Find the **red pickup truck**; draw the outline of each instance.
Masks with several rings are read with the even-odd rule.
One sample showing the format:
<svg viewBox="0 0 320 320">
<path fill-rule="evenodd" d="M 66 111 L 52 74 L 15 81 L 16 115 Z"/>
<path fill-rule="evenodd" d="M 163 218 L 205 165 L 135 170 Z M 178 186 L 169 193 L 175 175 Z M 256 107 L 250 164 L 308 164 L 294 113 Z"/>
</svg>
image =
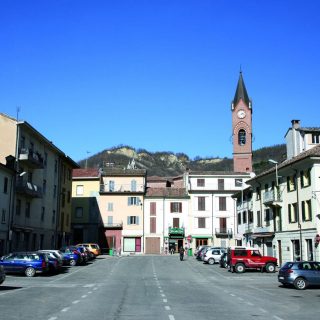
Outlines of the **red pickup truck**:
<svg viewBox="0 0 320 320">
<path fill-rule="evenodd" d="M 257 248 L 235 247 L 229 247 L 227 253 L 227 262 L 229 267 L 232 272 L 242 273 L 246 271 L 246 269 L 258 269 L 262 271 L 265 271 L 269 273 L 276 271 L 277 262 L 277 258 L 269 256 L 262 256 L 260 252 Z"/>
</svg>

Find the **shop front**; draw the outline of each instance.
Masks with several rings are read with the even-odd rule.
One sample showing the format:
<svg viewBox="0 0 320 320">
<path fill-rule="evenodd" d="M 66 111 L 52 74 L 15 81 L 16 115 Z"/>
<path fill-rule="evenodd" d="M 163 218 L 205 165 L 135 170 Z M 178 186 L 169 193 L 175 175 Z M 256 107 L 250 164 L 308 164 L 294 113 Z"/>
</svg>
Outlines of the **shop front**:
<svg viewBox="0 0 320 320">
<path fill-rule="evenodd" d="M 184 228 L 169 228 L 168 232 L 169 244 L 169 252 L 179 252 L 177 251 L 181 248 L 179 247 L 184 247 L 184 244 L 185 232 Z"/>
</svg>

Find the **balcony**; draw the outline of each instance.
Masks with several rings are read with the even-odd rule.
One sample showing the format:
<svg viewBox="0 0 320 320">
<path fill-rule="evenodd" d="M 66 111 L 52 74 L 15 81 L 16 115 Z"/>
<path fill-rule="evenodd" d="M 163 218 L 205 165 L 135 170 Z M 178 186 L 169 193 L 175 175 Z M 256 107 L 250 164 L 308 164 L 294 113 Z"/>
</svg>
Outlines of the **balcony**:
<svg viewBox="0 0 320 320">
<path fill-rule="evenodd" d="M 16 183 L 16 192 L 27 197 L 36 198 L 41 198 L 43 194 L 42 192 L 42 188 L 30 182 L 26 181 L 25 181 L 22 179 L 18 179 Z"/>
<path fill-rule="evenodd" d="M 44 162 L 42 157 L 40 153 L 38 152 L 34 152 L 33 150 L 26 148 L 22 148 L 19 153 L 19 160 L 21 163 L 26 165 L 31 168 L 36 169 L 40 169 L 44 168 Z"/>
<path fill-rule="evenodd" d="M 185 231 L 184 228 L 169 227 L 168 232 L 169 237 L 172 239 L 177 239 L 184 238 Z"/>
<path fill-rule="evenodd" d="M 123 222 L 116 222 L 114 223 L 104 223 L 104 228 L 109 230 L 113 229 L 111 230 L 122 230 L 123 228 Z"/>
<path fill-rule="evenodd" d="M 251 210 L 252 212 L 253 206 L 253 201 L 245 201 L 243 202 L 237 203 L 237 209 L 238 211 L 245 210 Z"/>
<path fill-rule="evenodd" d="M 145 184 L 137 184 L 133 186 L 134 185 L 128 184 L 113 184 L 107 183 L 105 184 L 101 184 L 100 187 L 100 193 L 144 193 L 145 190 L 144 185 Z"/>
<path fill-rule="evenodd" d="M 216 227 L 215 232 L 216 237 L 225 238 L 232 238 L 233 232 L 232 228 L 217 228 Z"/>
<path fill-rule="evenodd" d="M 282 196 L 279 190 L 273 190 L 269 191 L 265 191 L 264 194 L 263 203 L 267 206 L 276 206 L 280 207 L 282 202 Z"/>
</svg>

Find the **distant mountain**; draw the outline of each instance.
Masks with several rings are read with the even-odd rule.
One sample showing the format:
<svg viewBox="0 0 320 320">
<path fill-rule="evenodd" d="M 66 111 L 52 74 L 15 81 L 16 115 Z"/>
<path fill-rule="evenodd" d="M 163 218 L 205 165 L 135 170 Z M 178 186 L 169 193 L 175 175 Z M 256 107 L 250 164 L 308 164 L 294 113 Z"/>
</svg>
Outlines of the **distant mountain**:
<svg viewBox="0 0 320 320">
<path fill-rule="evenodd" d="M 110 149 L 107 149 L 79 162 L 79 165 L 83 168 L 87 167 L 91 168 L 113 166 L 127 168 L 128 164 L 134 159 L 136 168 L 142 169 L 146 169 L 149 176 L 177 176 L 181 174 L 188 168 L 193 171 L 233 171 L 233 159 L 227 158 L 202 158 L 198 157 L 191 159 L 184 153 L 175 153 L 163 151 L 157 152 L 150 152 L 144 149 L 138 149 L 128 146 L 121 145 Z M 285 144 L 281 144 L 273 146 L 261 148 L 253 152 L 253 162 L 254 172 L 258 173 L 273 166 L 267 160 L 272 159 L 281 162 L 285 160 L 286 152 L 286 148 Z"/>
</svg>

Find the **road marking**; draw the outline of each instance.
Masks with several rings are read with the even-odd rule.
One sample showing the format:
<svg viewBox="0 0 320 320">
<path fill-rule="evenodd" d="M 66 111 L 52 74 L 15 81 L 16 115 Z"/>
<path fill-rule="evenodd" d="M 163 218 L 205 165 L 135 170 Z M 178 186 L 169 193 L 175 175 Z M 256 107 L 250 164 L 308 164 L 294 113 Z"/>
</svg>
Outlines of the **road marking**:
<svg viewBox="0 0 320 320">
<path fill-rule="evenodd" d="M 240 297 L 238 297 L 238 300 L 243 301 L 244 299 Z"/>
<path fill-rule="evenodd" d="M 165 294 L 161 294 L 162 298 L 163 297 L 167 296 Z"/>
<path fill-rule="evenodd" d="M 72 304 L 76 304 L 80 302 L 80 300 L 76 300 L 72 302 Z"/>
<path fill-rule="evenodd" d="M 247 302 L 248 305 L 253 306 L 254 306 L 254 304 L 250 302 Z"/>
<path fill-rule="evenodd" d="M 47 320 L 56 320 L 58 318 L 56 317 L 51 317 Z"/>
<path fill-rule="evenodd" d="M 61 312 L 67 312 L 70 308 L 71 307 L 67 307 L 63 309 L 62 308 Z"/>
<path fill-rule="evenodd" d="M 272 317 L 278 320 L 283 320 L 283 319 L 275 315 Z"/>
<path fill-rule="evenodd" d="M 171 310 L 170 306 L 165 306 L 165 308 L 167 311 Z"/>
<path fill-rule="evenodd" d="M 88 284 L 83 286 L 85 288 L 90 288 L 95 286 L 95 284 Z"/>
<path fill-rule="evenodd" d="M 92 291 L 89 291 L 88 294 L 92 294 Z"/>
<path fill-rule="evenodd" d="M 264 313 L 268 313 L 267 312 L 265 309 L 261 308 L 260 307 L 260 311 Z"/>
<path fill-rule="evenodd" d="M 169 315 L 169 319 L 171 320 L 175 320 L 175 319 L 173 315 Z"/>
<path fill-rule="evenodd" d="M 167 299 L 163 299 L 163 302 L 166 303 L 168 302 Z"/>
<path fill-rule="evenodd" d="M 230 294 L 230 296 L 235 297 L 235 295 L 234 294 Z"/>
<path fill-rule="evenodd" d="M 163 290 L 160 290 L 160 293 L 163 293 Z"/>
<path fill-rule="evenodd" d="M 93 287 L 93 290 L 97 290 L 98 288 L 99 287 L 95 287 L 94 289 Z"/>
</svg>

